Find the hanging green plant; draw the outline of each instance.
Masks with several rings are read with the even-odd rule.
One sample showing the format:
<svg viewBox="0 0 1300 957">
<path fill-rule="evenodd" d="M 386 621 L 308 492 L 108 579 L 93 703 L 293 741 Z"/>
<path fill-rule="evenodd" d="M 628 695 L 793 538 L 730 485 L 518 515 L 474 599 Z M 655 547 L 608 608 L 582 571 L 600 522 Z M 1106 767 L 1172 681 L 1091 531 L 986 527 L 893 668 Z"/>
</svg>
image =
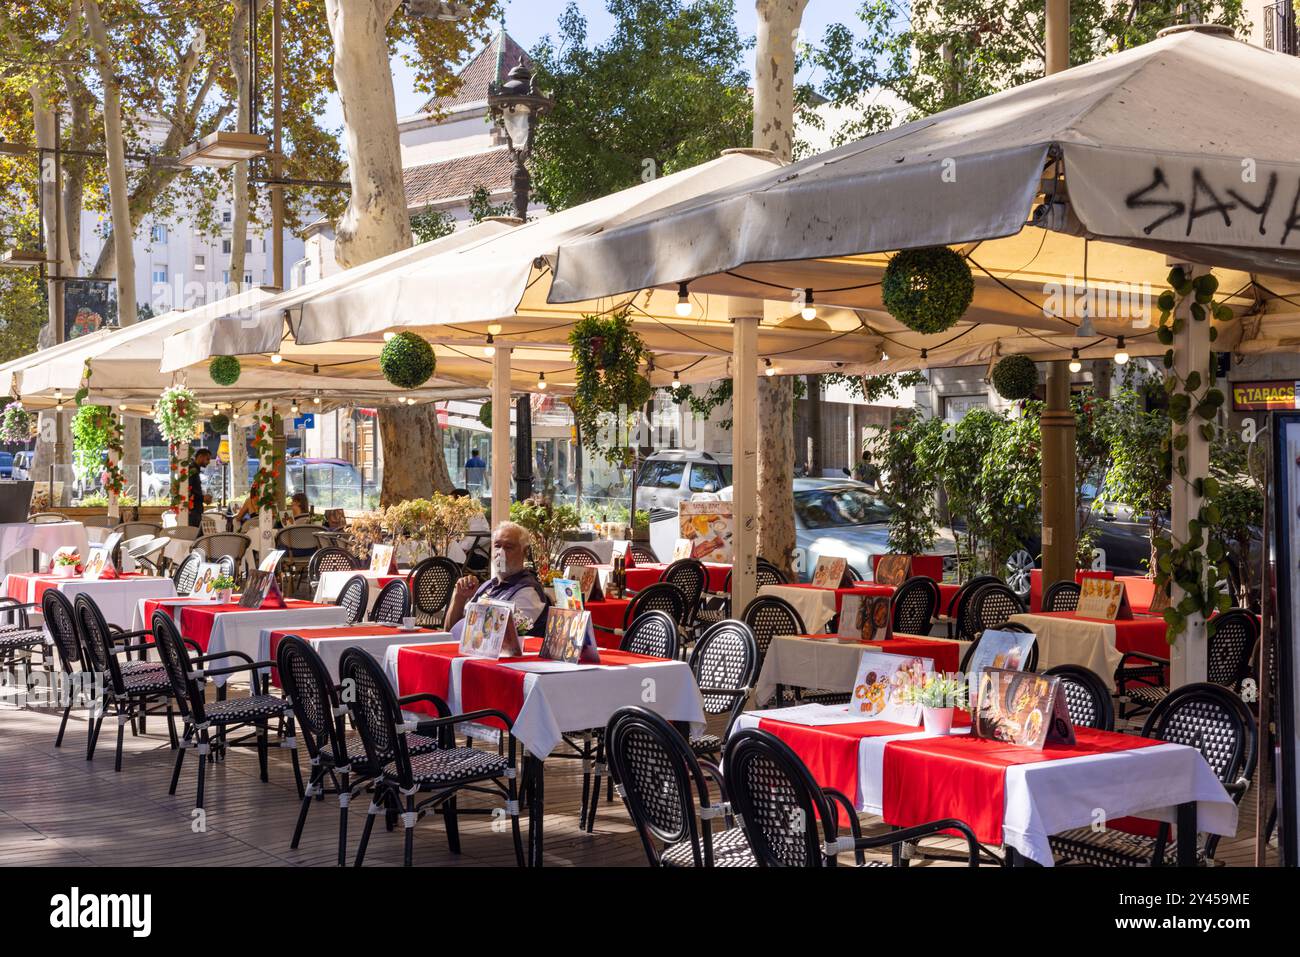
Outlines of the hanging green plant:
<svg viewBox="0 0 1300 957">
<path fill-rule="evenodd" d="M 19 400 L 15 399 L 6 404 L 0 416 L 0 442 L 11 445 L 26 443 L 31 437 L 32 428 L 30 416 Z"/>
<path fill-rule="evenodd" d="M 399 388 L 414 389 L 424 384 L 435 373 L 436 361 L 432 346 L 416 334 L 409 332 L 400 332 L 387 342 L 381 350 L 379 361 L 381 371 L 388 381 Z"/>
<path fill-rule="evenodd" d="M 241 373 L 241 362 L 236 356 L 216 356 L 209 363 L 209 374 L 214 383 L 221 386 L 229 386 L 238 381 Z"/>
<path fill-rule="evenodd" d="M 217 412 L 213 414 L 208 421 L 208 427 L 214 434 L 221 435 L 225 434 L 228 430 L 230 425 L 230 419 L 226 414 Z"/>
<path fill-rule="evenodd" d="M 947 330 L 960 319 L 972 302 L 975 284 L 969 267 L 964 257 L 945 246 L 900 251 L 892 257 L 884 273 L 882 284 L 883 303 L 891 315 L 913 331 L 924 334 L 935 334 Z"/>
<path fill-rule="evenodd" d="M 610 315 L 586 315 L 576 324 L 569 337 L 576 374 L 572 408 L 584 447 L 600 454 L 608 461 L 623 468 L 635 454 L 637 417 L 654 392 L 650 382 L 639 370 L 646 355 L 644 343 L 631 327 L 630 310 L 624 309 Z"/>
<path fill-rule="evenodd" d="M 481 406 L 478 417 L 481 424 L 490 429 L 492 426 L 492 402 L 489 400 Z"/>
<path fill-rule="evenodd" d="M 74 396 L 74 402 L 77 407 L 81 407 L 89 395 L 89 386 L 92 373 L 91 361 L 89 358 L 84 361 L 82 377 L 77 390 Z"/>
<path fill-rule="evenodd" d="M 157 415 L 155 420 L 161 437 L 170 445 L 179 445 L 187 442 L 192 438 L 198 407 L 198 403 L 194 393 L 184 386 L 176 385 L 165 389 L 159 398 Z"/>
<path fill-rule="evenodd" d="M 1038 384 L 1038 375 L 1036 365 L 1032 359 L 1024 355 L 1009 355 L 1001 358 L 994 366 L 991 376 L 992 385 L 1000 396 L 1008 400 L 1019 400 L 1031 398 L 1034 394 Z"/>
<path fill-rule="evenodd" d="M 1166 639 L 1171 645 L 1187 627 L 1189 618 L 1198 614 L 1206 620 L 1207 636 L 1213 636 L 1215 625 L 1212 615 L 1231 607 L 1231 595 L 1220 591 L 1219 582 L 1230 580 L 1229 554 L 1225 543 L 1210 532 L 1220 522 L 1224 509 L 1224 491 L 1218 479 L 1208 475 L 1191 475 L 1186 455 L 1191 431 L 1196 428 L 1206 442 L 1214 440 L 1215 420 L 1226 399 L 1223 390 L 1217 388 L 1217 357 L 1212 350 L 1206 368 L 1180 375 L 1175 366 L 1174 336 L 1184 328 L 1188 316 L 1197 323 L 1212 318 L 1226 323 L 1235 319 L 1229 305 L 1213 302 L 1219 281 L 1211 273 L 1190 278 L 1182 267 L 1174 267 L 1168 275 L 1169 288 L 1157 300 L 1160 316 L 1157 331 L 1158 341 L 1169 347 L 1163 358 L 1171 430 L 1162 443 L 1161 460 L 1173 483 L 1184 482 L 1201 499 L 1196 518 L 1189 520 L 1185 529 L 1170 528 L 1170 533 L 1156 539 L 1155 588 L 1180 597 L 1161 614 L 1167 626 Z M 1207 334 L 1211 343 L 1215 341 L 1218 330 L 1211 325 Z M 1179 307 L 1190 298 L 1189 307 L 1183 315 Z"/>
<path fill-rule="evenodd" d="M 74 416 L 71 426 L 74 452 L 85 468 L 101 465 L 100 478 L 106 492 L 121 495 L 126 480 L 119 465 L 123 450 L 123 430 L 120 420 L 109 407 L 96 405 L 83 405 Z"/>
</svg>

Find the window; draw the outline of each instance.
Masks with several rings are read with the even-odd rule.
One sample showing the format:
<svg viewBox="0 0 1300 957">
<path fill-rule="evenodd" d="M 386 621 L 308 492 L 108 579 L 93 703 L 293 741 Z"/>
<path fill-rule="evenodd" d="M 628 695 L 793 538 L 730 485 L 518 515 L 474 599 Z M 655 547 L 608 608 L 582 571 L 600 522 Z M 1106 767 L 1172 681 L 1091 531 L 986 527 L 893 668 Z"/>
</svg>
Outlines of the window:
<svg viewBox="0 0 1300 957">
<path fill-rule="evenodd" d="M 222 281 L 224 285 L 229 285 L 230 281 L 230 273 L 228 270 L 224 270 L 222 276 Z"/>
<path fill-rule="evenodd" d="M 153 281 L 154 285 L 166 285 L 168 282 L 168 274 L 166 269 L 155 269 L 153 272 Z"/>
<path fill-rule="evenodd" d="M 223 223 L 228 224 L 232 222 L 232 212 L 229 210 L 227 210 L 222 212 L 222 219 Z"/>
<path fill-rule="evenodd" d="M 250 271 L 249 273 L 245 273 L 243 282 L 245 286 L 252 285 L 253 281 L 253 275 Z"/>
<path fill-rule="evenodd" d="M 685 462 L 662 462 L 650 477 L 650 481 L 645 484 L 651 487 L 670 489 L 676 489 L 680 487 L 685 468 Z"/>
<path fill-rule="evenodd" d="M 150 231 L 150 241 L 154 244 L 166 244 L 168 237 L 167 228 L 162 225 L 154 225 Z"/>
<path fill-rule="evenodd" d="M 230 254 L 232 251 L 232 241 L 228 238 L 222 240 L 222 254 Z"/>
<path fill-rule="evenodd" d="M 194 260 L 194 267 L 195 271 L 205 271 L 206 269 L 205 255 L 195 255 Z"/>
<path fill-rule="evenodd" d="M 723 477 L 721 469 L 717 465 L 694 463 L 691 469 L 689 484 L 689 489 L 693 492 L 715 492 L 723 487 Z"/>
<path fill-rule="evenodd" d="M 854 488 L 832 488 L 794 493 L 795 512 L 806 529 L 819 529 L 850 525 L 856 525 L 888 522 L 890 518 L 889 508 L 877 499 Z"/>
<path fill-rule="evenodd" d="M 252 239 L 245 240 L 245 253 L 252 253 Z"/>
</svg>

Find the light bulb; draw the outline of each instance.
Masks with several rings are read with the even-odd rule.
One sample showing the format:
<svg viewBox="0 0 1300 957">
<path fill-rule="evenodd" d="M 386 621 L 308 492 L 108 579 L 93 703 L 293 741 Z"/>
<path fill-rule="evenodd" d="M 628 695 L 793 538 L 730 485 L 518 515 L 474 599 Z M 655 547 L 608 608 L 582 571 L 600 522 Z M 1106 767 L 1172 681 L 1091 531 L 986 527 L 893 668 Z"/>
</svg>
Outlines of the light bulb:
<svg viewBox="0 0 1300 957">
<path fill-rule="evenodd" d="M 1072 355 L 1068 366 L 1070 373 L 1076 373 L 1080 372 L 1082 368 L 1082 364 L 1080 360 L 1078 348 L 1074 348 L 1072 351 Z"/>
<path fill-rule="evenodd" d="M 487 330 L 490 335 L 500 334 L 502 330 L 502 325 L 495 322 L 488 325 Z"/>
<path fill-rule="evenodd" d="M 680 378 L 678 373 L 674 372 L 673 377 L 671 381 L 671 388 L 675 389 L 679 389 L 681 387 L 681 383 Z"/>
<path fill-rule="evenodd" d="M 127 406 L 123 403 L 124 404 L 119 404 L 118 409 L 120 412 L 124 412 L 126 410 Z"/>
<path fill-rule="evenodd" d="M 681 317 L 688 317 L 692 310 L 688 292 L 688 284 L 684 282 L 679 283 L 678 297 L 675 309 L 676 314 Z"/>
<path fill-rule="evenodd" d="M 483 351 L 486 356 L 494 356 L 495 350 L 493 334 L 489 333 L 486 340 Z"/>
<path fill-rule="evenodd" d="M 772 366 L 770 359 L 766 358 L 764 359 L 765 367 L 765 375 L 769 376 L 774 376 L 776 372 L 776 368 Z"/>
<path fill-rule="evenodd" d="M 1114 355 L 1114 362 L 1118 365 L 1125 365 L 1129 360 L 1130 356 L 1125 347 L 1125 343 L 1123 335 L 1117 338 L 1117 350 Z"/>
<path fill-rule="evenodd" d="M 56 401 L 60 401 L 63 396 L 62 390 L 55 388 L 53 397 Z"/>
<path fill-rule="evenodd" d="M 291 406 L 291 414 L 295 416 L 299 415 L 299 404 L 295 401 Z"/>
<path fill-rule="evenodd" d="M 804 296 L 804 303 L 801 310 L 801 317 L 805 320 L 814 320 L 817 316 L 817 310 L 814 301 L 813 288 L 807 288 L 803 290 Z"/>
<path fill-rule="evenodd" d="M 391 341 L 397 334 L 391 330 L 383 332 L 383 340 L 387 342 Z"/>
<path fill-rule="evenodd" d="M 538 391 L 545 391 L 547 385 L 544 372 L 540 372 L 536 386 Z"/>
<path fill-rule="evenodd" d="M 313 404 L 317 405 L 321 404 L 321 395 L 317 395 L 313 397 Z"/>
<path fill-rule="evenodd" d="M 277 352 L 271 356 L 271 360 L 272 364 L 279 364 L 283 361 L 281 354 Z"/>
</svg>

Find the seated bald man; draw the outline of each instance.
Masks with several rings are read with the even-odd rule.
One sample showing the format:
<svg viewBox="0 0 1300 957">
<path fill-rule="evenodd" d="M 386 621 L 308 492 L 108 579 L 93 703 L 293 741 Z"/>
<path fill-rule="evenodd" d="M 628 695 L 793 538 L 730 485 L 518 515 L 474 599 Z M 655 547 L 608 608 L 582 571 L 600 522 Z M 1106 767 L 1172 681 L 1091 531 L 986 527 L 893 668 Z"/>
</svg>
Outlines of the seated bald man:
<svg viewBox="0 0 1300 957">
<path fill-rule="evenodd" d="M 492 577 L 481 584 L 474 576 L 465 576 L 457 580 L 443 626 L 459 641 L 462 630 L 465 607 L 471 600 L 488 599 L 513 603 L 516 613 L 528 617 L 534 624 L 527 634 L 544 635 L 546 610 L 550 602 L 541 584 L 533 572 L 525 567 L 525 558 L 531 537 L 525 528 L 507 520 L 498 525 L 492 534 L 491 563 Z"/>
</svg>

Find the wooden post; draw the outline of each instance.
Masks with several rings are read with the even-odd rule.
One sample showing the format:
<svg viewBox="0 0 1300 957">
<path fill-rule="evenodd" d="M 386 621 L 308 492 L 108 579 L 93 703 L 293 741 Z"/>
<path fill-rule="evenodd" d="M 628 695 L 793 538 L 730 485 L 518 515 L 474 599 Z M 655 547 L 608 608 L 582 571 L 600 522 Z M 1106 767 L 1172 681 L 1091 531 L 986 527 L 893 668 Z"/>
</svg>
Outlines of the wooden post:
<svg viewBox="0 0 1300 957">
<path fill-rule="evenodd" d="M 1209 442 L 1200 434 L 1200 419 L 1193 412 L 1184 426 L 1173 424 L 1173 435 L 1186 434 L 1188 446 L 1178 454 L 1186 458 L 1187 480 L 1175 474 L 1172 481 L 1171 514 L 1172 532 L 1175 544 L 1185 540 L 1188 522 L 1198 516 L 1203 497 L 1196 494 L 1191 480 L 1209 475 Z M 1191 371 L 1198 371 L 1204 379 L 1209 368 L 1211 353 L 1209 336 L 1210 320 L 1198 322 L 1191 317 L 1191 307 L 1195 297 L 1188 295 L 1177 307 L 1174 317 L 1182 320 L 1182 331 L 1174 334 L 1174 371 L 1184 380 Z M 1188 616 L 1185 630 L 1176 637 L 1170 656 L 1171 688 L 1207 680 L 1207 647 L 1205 619 L 1199 614 Z M 1180 265 L 1190 280 L 1210 272 L 1207 267 L 1171 261 L 1170 268 Z M 1176 585 L 1171 588 L 1171 605 L 1177 606 L 1185 593 Z"/>
<path fill-rule="evenodd" d="M 120 519 L 118 495 L 114 489 L 110 488 L 108 494 L 107 516 L 110 521 L 117 523 Z M 116 451 L 111 447 L 107 449 L 106 468 L 110 474 L 114 466 L 118 464 Z M 137 499 L 138 503 L 144 497 L 138 489 Z M 125 415 L 118 417 L 124 427 Z M 110 409 L 110 417 L 114 414 Z"/>
<path fill-rule="evenodd" d="M 491 481 L 492 499 L 491 519 L 493 530 L 500 523 L 509 519 L 511 471 L 510 416 L 511 374 L 511 347 L 497 345 L 493 356 Z"/>
<path fill-rule="evenodd" d="M 757 331 L 761 316 L 761 305 L 739 299 L 729 299 L 728 304 L 734 310 L 748 311 L 750 315 L 738 315 L 733 310 L 733 426 L 732 430 L 733 460 L 732 498 L 734 525 L 734 544 L 732 586 L 732 615 L 737 618 L 756 594 L 756 563 L 758 552 L 757 506 L 758 488 L 758 380 Z"/>
</svg>

